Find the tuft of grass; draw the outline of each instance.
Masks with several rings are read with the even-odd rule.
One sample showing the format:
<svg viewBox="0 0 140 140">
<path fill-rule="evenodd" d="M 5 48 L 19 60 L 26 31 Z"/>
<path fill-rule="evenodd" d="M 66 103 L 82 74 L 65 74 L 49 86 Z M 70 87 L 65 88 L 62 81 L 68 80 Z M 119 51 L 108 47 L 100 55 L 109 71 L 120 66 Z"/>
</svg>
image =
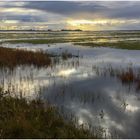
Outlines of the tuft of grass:
<svg viewBox="0 0 140 140">
<path fill-rule="evenodd" d="M 118 73 L 118 77 L 122 82 L 123 83 L 127 83 L 125 84 L 129 83 L 133 83 L 136 78 L 136 77 L 132 69 L 130 67 L 129 71 L 123 72 L 119 74 Z"/>
<path fill-rule="evenodd" d="M 63 52 L 62 53 L 62 58 L 63 60 L 67 60 L 68 58 L 72 58 L 72 54 L 67 52 L 67 51 Z"/>
<path fill-rule="evenodd" d="M 0 138 L 29 138 L 96 138 L 89 131 L 82 128 L 77 128 L 74 123 L 75 122 L 69 121 L 65 121 L 56 108 L 51 106 L 51 105 L 43 103 L 40 99 L 29 101 L 28 101 L 24 98 L 17 98 L 9 96 L 11 94 L 7 92 L 3 92 L 2 87 L 0 90 Z"/>
<path fill-rule="evenodd" d="M 135 87 L 136 89 L 136 91 L 140 91 L 140 76 L 139 69 L 138 69 L 134 71 L 135 70 L 131 67 L 129 67 L 129 68 L 125 70 L 125 69 L 120 70 L 114 69 L 111 67 L 107 69 L 104 69 L 106 70 L 100 73 L 99 71 L 100 76 L 101 75 L 107 76 L 105 75 L 109 74 L 109 76 L 113 77 L 117 77 L 121 82 L 121 83 L 125 85 L 129 85 L 129 87 L 132 83 L 133 84 L 137 87 Z"/>
<path fill-rule="evenodd" d="M 118 74 L 117 75 L 119 79 L 120 79 L 123 84 L 130 84 L 134 83 L 136 86 L 136 91 L 140 91 L 140 75 L 134 72 L 132 68 L 129 68 L 129 71 L 124 71 Z"/>
<path fill-rule="evenodd" d="M 4 67 L 13 68 L 16 66 L 21 65 L 34 65 L 38 67 L 46 66 L 50 65 L 51 61 L 51 60 L 48 54 L 44 52 L 40 51 L 36 52 L 31 51 L 23 50 L 8 48 L 0 47 L 0 67 Z"/>
</svg>

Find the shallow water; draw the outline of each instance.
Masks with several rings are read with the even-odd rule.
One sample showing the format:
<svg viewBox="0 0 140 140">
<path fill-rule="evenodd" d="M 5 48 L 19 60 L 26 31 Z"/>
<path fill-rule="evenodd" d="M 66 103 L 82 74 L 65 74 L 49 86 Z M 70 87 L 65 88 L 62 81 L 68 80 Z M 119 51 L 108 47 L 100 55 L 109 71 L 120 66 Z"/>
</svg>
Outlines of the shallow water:
<svg viewBox="0 0 140 140">
<path fill-rule="evenodd" d="M 135 90 L 135 85 L 123 85 L 119 79 L 108 74 L 104 75 L 104 71 L 109 68 L 118 69 L 127 69 L 129 66 L 136 70 L 140 68 L 140 51 L 136 50 L 126 50 L 107 48 L 94 48 L 79 46 L 75 46 L 70 43 L 61 43 L 57 44 L 49 45 L 46 44 L 42 45 L 20 44 L 3 44 L 4 47 L 9 47 L 23 49 L 27 49 L 35 51 L 40 49 L 47 52 L 55 54 L 60 55 L 65 51 L 79 57 L 73 57 L 66 60 L 60 59 L 56 61 L 52 67 L 38 69 L 32 66 L 28 66 L 18 67 L 11 73 L 5 70 L 0 71 L 1 82 L 5 87 L 5 89 L 14 90 L 20 95 L 21 91 L 25 94 L 21 95 L 32 98 L 36 97 L 38 92 L 40 92 L 43 99 L 58 107 L 62 111 L 70 117 L 70 114 L 74 115 L 77 119 L 78 125 L 82 125 L 91 129 L 100 127 L 104 127 L 104 131 L 103 136 L 109 138 L 109 137 L 134 138 L 140 138 L 139 129 L 140 131 L 140 92 Z"/>
<path fill-rule="evenodd" d="M 56 31 L 58 32 L 46 32 L 24 31 L 15 32 L 13 31 L 10 32 L 6 31 L 4 32 L 0 31 L 0 42 L 14 40 L 25 40 L 42 39 L 58 39 L 62 41 L 63 40 L 71 41 L 75 42 L 94 42 L 98 43 L 103 42 L 109 42 L 126 41 L 139 41 L 140 39 L 140 32 L 138 31 L 100 31 L 98 32 L 94 31 L 90 31 L 74 32 L 70 31 L 72 32 L 65 31 L 67 32 Z"/>
</svg>

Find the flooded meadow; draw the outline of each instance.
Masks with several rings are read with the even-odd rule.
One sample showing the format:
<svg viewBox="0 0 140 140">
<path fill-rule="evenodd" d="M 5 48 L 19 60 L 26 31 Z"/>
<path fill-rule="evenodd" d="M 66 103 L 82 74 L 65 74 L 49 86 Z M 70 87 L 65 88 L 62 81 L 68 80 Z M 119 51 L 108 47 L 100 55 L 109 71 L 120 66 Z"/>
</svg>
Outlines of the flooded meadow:
<svg viewBox="0 0 140 140">
<path fill-rule="evenodd" d="M 140 32 L 136 31 L 89 32 L 79 31 L 81 32 L 8 32 L 0 32 L 0 47 L 11 48 L 21 50 L 27 50 L 35 52 L 39 51 L 50 54 L 51 64 L 47 67 L 43 66 L 39 67 L 33 64 L 29 65 L 17 65 L 12 69 L 5 67 L 0 67 L 0 85 L 6 91 L 10 91 L 11 96 L 21 96 L 31 100 L 38 97 L 56 107 L 57 107 L 61 114 L 67 119 L 75 119 L 76 126 L 85 128 L 96 134 L 101 133 L 101 138 L 140 138 L 140 132 L 139 134 L 140 126 L 140 60 Z M 122 44 L 126 46 L 124 48 Z"/>
</svg>

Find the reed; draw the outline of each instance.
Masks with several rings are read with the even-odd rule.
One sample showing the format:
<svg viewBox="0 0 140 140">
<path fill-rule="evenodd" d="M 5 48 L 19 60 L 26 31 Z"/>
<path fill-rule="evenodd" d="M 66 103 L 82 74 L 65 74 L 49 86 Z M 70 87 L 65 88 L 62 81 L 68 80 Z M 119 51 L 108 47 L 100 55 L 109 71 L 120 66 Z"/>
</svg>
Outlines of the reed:
<svg viewBox="0 0 140 140">
<path fill-rule="evenodd" d="M 8 48 L 0 47 L 0 67 L 4 67 L 13 68 L 19 65 L 34 65 L 38 67 L 47 66 L 49 66 L 51 64 L 51 60 L 48 54 L 44 52 L 40 51 L 35 52 L 31 51 L 23 50 Z"/>
</svg>

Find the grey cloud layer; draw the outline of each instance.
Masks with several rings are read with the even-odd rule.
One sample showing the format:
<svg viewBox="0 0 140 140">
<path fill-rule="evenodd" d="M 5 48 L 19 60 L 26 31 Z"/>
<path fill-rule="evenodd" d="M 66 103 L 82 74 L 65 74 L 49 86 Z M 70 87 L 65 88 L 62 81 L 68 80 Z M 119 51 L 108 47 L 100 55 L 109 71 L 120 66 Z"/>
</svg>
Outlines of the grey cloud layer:
<svg viewBox="0 0 140 140">
<path fill-rule="evenodd" d="M 10 9 L 11 8 L 17 8 L 22 9 L 24 8 L 27 12 L 19 13 L 15 11 L 7 13 L 7 12 L 0 13 L 0 21 L 5 20 L 16 20 L 20 22 L 47 22 L 48 24 L 53 23 L 54 23 L 55 28 L 57 24 L 65 25 L 64 20 L 69 18 L 72 19 L 80 19 L 95 20 L 99 18 L 102 19 L 102 18 L 115 19 L 129 20 L 133 19 L 140 20 L 140 2 L 132 1 L 121 2 L 123 1 L 118 2 L 108 1 L 110 2 L 103 1 L 93 2 L 89 1 L 85 2 L 79 1 L 75 2 L 65 1 L 38 1 L 34 2 L 0 2 L 0 8 Z M 119 28 L 129 28 L 131 27 L 135 29 L 139 29 L 139 25 L 135 24 L 131 25 L 131 23 L 129 23 L 126 25 L 119 26 Z M 30 12 L 28 13 L 28 10 L 33 10 L 37 11 L 32 13 Z M 52 28 L 53 24 L 51 24 Z"/>
<path fill-rule="evenodd" d="M 140 2 L 121 2 L 123 1 L 117 2 L 80 2 L 66 2 L 59 1 L 55 2 L 51 1 L 53 2 L 29 2 L 24 5 L 24 7 L 29 8 L 37 9 L 46 11 L 50 11 L 51 12 L 60 14 L 70 16 L 70 15 L 74 15 L 76 13 L 86 13 L 84 12 L 95 15 L 96 14 L 101 17 L 117 18 L 139 18 L 140 16 Z"/>
<path fill-rule="evenodd" d="M 46 11 L 63 15 L 68 16 L 73 15 L 76 13 L 83 13 L 85 12 L 91 14 L 97 14 L 100 16 L 104 16 L 112 18 L 139 18 L 140 16 L 140 2 L 136 1 L 138 2 L 127 1 L 125 2 L 119 1 L 121 2 L 105 2 L 107 1 L 101 2 L 82 2 L 58 1 L 40 1 L 36 2 L 10 2 L 12 3 L 5 2 L 5 3 L 3 2 L 2 6 L 5 7 L 9 8 L 12 7 L 20 7 L 32 9 L 36 9 L 44 11 Z M 1 2 L 0 5 L 1 7 Z"/>
</svg>

